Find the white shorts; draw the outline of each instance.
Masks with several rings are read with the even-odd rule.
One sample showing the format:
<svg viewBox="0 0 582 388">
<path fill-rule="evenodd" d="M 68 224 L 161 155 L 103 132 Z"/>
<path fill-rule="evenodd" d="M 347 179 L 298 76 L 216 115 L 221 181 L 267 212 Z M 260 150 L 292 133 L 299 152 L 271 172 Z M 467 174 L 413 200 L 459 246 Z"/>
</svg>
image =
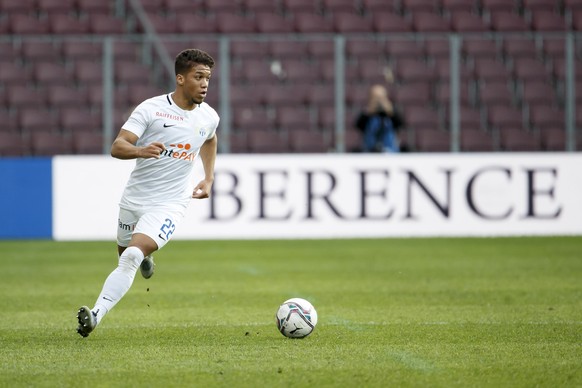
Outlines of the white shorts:
<svg viewBox="0 0 582 388">
<path fill-rule="evenodd" d="M 159 250 L 171 239 L 178 225 L 182 220 L 185 214 L 185 210 L 169 209 L 137 210 L 131 210 L 120 208 L 118 221 L 117 238 L 117 244 L 122 247 L 128 247 L 133 233 L 139 233 L 147 235 L 155 241 Z"/>
</svg>

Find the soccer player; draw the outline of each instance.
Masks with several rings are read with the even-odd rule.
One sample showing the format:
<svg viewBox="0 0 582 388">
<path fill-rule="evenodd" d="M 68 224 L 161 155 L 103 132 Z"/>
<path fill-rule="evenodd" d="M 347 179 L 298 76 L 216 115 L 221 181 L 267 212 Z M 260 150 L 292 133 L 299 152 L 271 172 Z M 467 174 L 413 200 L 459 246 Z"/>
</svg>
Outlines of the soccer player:
<svg viewBox="0 0 582 388">
<path fill-rule="evenodd" d="M 77 317 L 79 325 L 77 331 L 81 336 L 86 337 L 94 330 L 108 312 L 117 304 L 130 288 L 138 269 L 146 279 L 153 275 L 154 269 L 152 253 L 162 248 L 170 239 L 183 218 L 191 198 L 201 199 L 209 197 L 214 179 L 214 167 L 217 151 L 216 129 L 219 122 L 219 115 L 205 102 L 214 61 L 210 55 L 198 49 L 187 49 L 178 54 L 175 60 L 175 74 L 176 86 L 174 92 L 148 99 L 137 106 L 121 129 L 111 148 L 111 156 L 120 159 L 136 159 L 136 164 L 127 183 L 120 202 L 117 236 L 119 259 L 117 268 L 108 276 L 92 310 L 83 305 L 78 311 Z M 195 187 L 193 177 L 193 162 L 198 153 L 204 166 L 204 177 Z"/>
</svg>

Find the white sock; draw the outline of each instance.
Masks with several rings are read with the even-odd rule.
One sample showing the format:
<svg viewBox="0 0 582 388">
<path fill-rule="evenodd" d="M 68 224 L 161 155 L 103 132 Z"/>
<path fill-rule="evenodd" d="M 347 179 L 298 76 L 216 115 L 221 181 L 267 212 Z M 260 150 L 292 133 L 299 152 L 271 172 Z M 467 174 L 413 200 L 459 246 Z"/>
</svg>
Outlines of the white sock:
<svg viewBox="0 0 582 388">
<path fill-rule="evenodd" d="M 104 284 L 102 291 L 98 298 L 92 311 L 96 313 L 97 323 L 118 303 L 130 288 L 140 265 L 144 258 L 143 252 L 138 247 L 128 247 L 119 258 L 119 263 L 117 268 L 109 275 Z"/>
</svg>

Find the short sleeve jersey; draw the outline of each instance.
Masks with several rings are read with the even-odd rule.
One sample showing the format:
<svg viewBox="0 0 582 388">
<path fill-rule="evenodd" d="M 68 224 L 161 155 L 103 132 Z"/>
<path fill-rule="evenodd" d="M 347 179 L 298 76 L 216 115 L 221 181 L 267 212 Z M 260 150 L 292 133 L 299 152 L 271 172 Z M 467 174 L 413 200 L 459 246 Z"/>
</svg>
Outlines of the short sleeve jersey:
<svg viewBox="0 0 582 388">
<path fill-rule="evenodd" d="M 181 109 L 173 100 L 171 94 L 151 98 L 138 105 L 122 128 L 131 132 L 138 136 L 137 146 L 146 146 L 153 142 L 162 142 L 165 147 L 159 158 L 138 158 L 128 181 L 119 206 L 131 210 L 151 207 L 186 207 L 190 201 L 195 184 L 193 174 L 194 160 L 204 142 L 214 136 L 219 122 L 219 117 L 215 110 L 204 102 L 191 111 Z"/>
</svg>

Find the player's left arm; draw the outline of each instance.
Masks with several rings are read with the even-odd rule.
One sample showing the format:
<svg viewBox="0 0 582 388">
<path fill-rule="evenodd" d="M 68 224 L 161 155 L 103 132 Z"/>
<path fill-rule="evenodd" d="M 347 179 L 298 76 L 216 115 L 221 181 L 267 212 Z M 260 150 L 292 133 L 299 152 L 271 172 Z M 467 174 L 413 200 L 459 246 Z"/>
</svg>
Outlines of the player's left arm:
<svg viewBox="0 0 582 388">
<path fill-rule="evenodd" d="M 203 164 L 205 177 L 198 184 L 194 189 L 192 197 L 198 199 L 209 198 L 214 180 L 214 168 L 217 152 L 217 137 L 215 133 L 214 136 L 206 141 L 200 148 L 200 156 Z"/>
</svg>

